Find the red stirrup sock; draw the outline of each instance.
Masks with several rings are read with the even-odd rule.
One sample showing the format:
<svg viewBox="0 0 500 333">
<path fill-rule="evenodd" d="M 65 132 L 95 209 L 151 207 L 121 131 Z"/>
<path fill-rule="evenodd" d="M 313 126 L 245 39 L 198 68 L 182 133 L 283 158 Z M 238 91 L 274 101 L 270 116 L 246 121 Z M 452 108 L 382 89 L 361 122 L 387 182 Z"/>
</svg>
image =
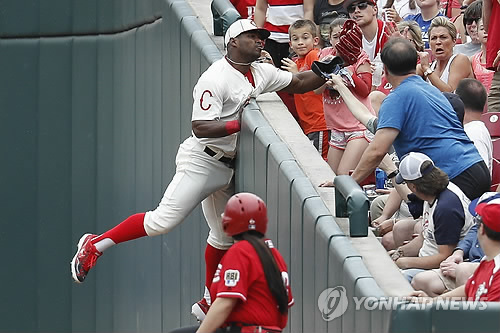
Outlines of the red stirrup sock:
<svg viewBox="0 0 500 333">
<path fill-rule="evenodd" d="M 127 241 L 139 238 L 147 235 L 147 234 L 144 228 L 144 221 L 145 213 L 139 213 L 130 216 L 122 222 L 113 228 L 107 231 L 101 235 L 93 239 L 90 243 L 95 244 L 105 239 L 110 239 L 116 244 Z"/>
<path fill-rule="evenodd" d="M 227 251 L 228 250 L 219 250 L 207 243 L 205 253 L 206 275 L 206 280 L 205 285 L 209 290 L 212 283 L 213 278 L 216 271 L 219 263 L 222 258 Z"/>
</svg>

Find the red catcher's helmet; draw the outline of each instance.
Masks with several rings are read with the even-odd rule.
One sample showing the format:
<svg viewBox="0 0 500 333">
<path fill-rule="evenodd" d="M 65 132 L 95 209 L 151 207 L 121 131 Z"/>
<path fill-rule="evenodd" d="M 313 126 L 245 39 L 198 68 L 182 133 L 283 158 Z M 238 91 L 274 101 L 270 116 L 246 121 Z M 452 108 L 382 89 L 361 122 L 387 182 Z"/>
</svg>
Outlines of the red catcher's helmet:
<svg viewBox="0 0 500 333">
<path fill-rule="evenodd" d="M 254 230 L 264 235 L 266 232 L 268 219 L 266 206 L 263 200 L 256 195 L 251 193 L 239 193 L 232 196 L 228 201 L 226 205 L 222 220 L 223 229 L 230 237 L 247 231 Z"/>
</svg>

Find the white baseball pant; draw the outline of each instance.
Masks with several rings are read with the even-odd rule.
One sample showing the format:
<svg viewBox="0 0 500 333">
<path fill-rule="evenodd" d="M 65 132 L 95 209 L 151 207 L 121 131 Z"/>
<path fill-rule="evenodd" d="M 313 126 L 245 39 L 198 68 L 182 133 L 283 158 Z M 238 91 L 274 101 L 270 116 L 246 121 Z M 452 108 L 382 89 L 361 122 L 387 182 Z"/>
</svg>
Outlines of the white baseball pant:
<svg viewBox="0 0 500 333">
<path fill-rule="evenodd" d="M 144 227 L 147 234 L 153 236 L 167 233 L 183 221 L 196 206 L 201 202 L 204 215 L 210 229 L 207 241 L 210 245 L 218 249 L 224 250 L 229 248 L 234 241 L 223 232 L 221 215 L 229 198 L 234 194 L 234 183 L 233 178 L 234 170 L 223 163 L 210 156 L 203 151 L 204 147 L 193 137 L 189 137 L 180 145 L 176 158 L 176 173 L 167 188 L 161 201 L 156 209 L 145 214 Z"/>
</svg>

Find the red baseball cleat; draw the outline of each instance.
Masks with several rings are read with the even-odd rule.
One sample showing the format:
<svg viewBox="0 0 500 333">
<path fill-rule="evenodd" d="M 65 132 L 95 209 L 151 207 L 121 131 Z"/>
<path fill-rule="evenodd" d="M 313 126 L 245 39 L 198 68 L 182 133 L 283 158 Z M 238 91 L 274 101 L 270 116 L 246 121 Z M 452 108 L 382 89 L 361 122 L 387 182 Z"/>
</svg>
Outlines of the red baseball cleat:
<svg viewBox="0 0 500 333">
<path fill-rule="evenodd" d="M 84 234 L 80 239 L 78 243 L 78 248 L 76 253 L 71 262 L 71 267 L 72 277 L 76 283 L 82 283 L 85 279 L 90 269 L 95 266 L 97 259 L 102 255 L 91 242 L 91 240 L 97 235 L 91 234 Z"/>
</svg>

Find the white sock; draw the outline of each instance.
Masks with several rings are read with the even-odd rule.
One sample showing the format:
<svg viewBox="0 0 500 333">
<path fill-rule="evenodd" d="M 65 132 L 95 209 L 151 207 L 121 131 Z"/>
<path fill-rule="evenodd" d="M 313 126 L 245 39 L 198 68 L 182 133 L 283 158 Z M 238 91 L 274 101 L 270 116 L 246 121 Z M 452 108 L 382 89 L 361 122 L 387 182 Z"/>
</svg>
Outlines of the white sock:
<svg viewBox="0 0 500 333">
<path fill-rule="evenodd" d="M 110 247 L 117 244 L 114 241 L 109 238 L 105 238 L 95 243 L 94 245 L 98 251 L 102 253 L 103 252 Z"/>
</svg>

